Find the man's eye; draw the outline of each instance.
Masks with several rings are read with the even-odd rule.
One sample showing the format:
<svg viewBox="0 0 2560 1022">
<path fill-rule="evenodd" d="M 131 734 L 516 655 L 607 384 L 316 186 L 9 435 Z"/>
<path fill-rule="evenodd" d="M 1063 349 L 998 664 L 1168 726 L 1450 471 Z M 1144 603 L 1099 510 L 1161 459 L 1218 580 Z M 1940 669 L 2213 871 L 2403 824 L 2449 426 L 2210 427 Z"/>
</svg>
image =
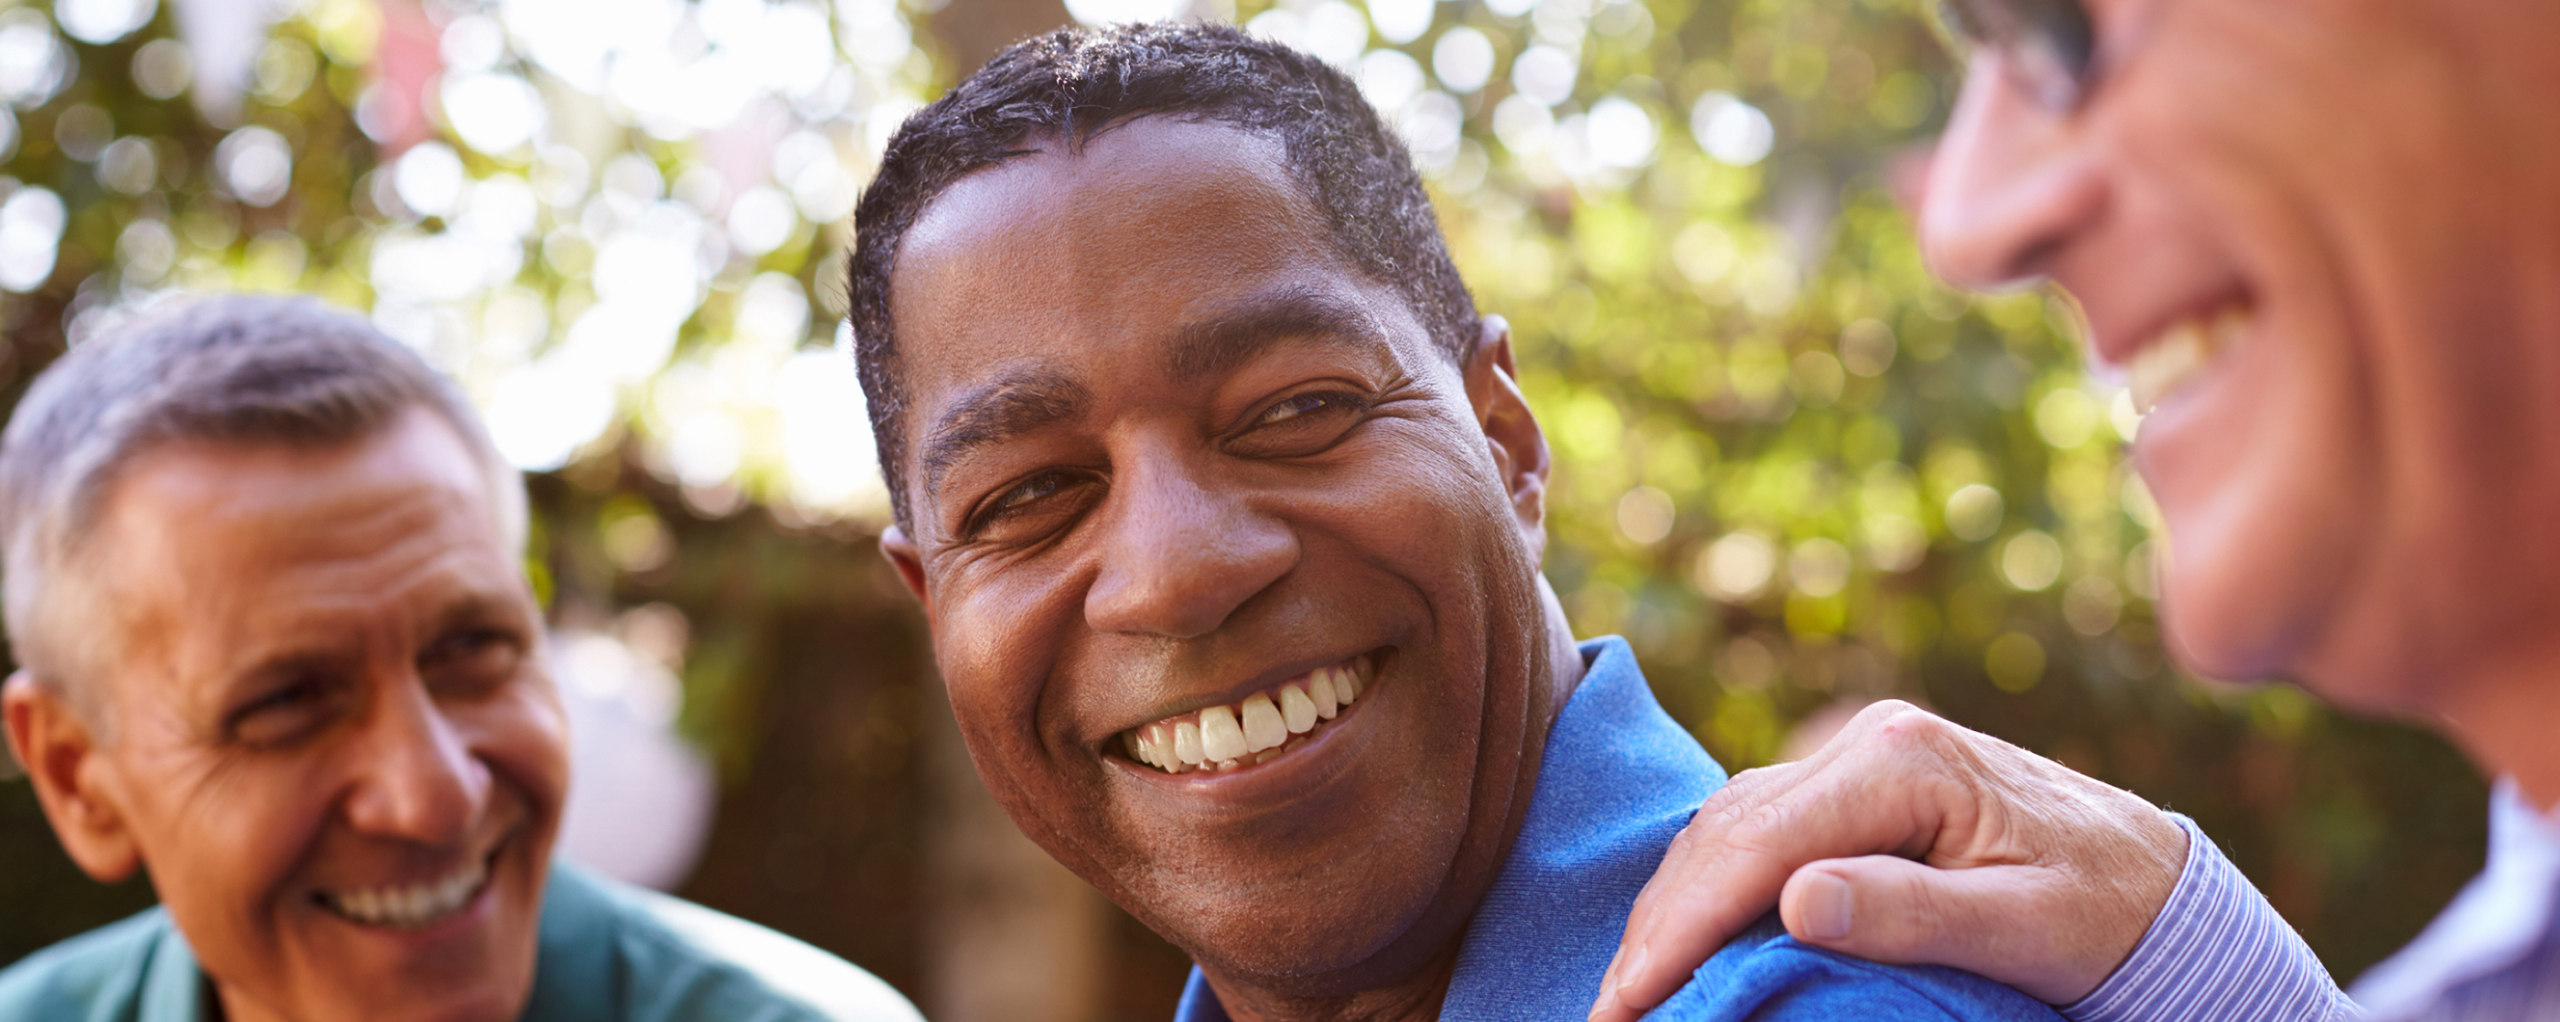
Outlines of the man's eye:
<svg viewBox="0 0 2560 1022">
<path fill-rule="evenodd" d="M 1018 539 L 1034 535 L 1043 526 L 1057 524 L 1053 520 L 1073 513 L 1079 503 L 1075 498 L 1086 491 L 1093 481 L 1083 475 L 1061 472 L 1045 472 L 1026 479 L 1004 491 L 986 504 L 969 523 L 967 533 L 976 538 Z"/>
<path fill-rule="evenodd" d="M 460 631 L 437 642 L 419 657 L 419 667 L 432 686 L 441 689 L 477 690 L 493 686 L 514 676 L 524 654 L 524 644 L 511 633 L 498 629 L 480 628 Z"/>
<path fill-rule="evenodd" d="M 227 729 L 234 738 L 255 745 L 270 745 L 284 743 L 312 729 L 326 714 L 329 708 L 331 687 L 318 678 L 302 678 L 258 697 L 235 710 L 228 718 Z"/>
<path fill-rule="evenodd" d="M 1255 422 L 1256 427 L 1275 425 L 1327 411 L 1347 410 L 1348 400 L 1344 395 L 1318 393 L 1300 395 L 1280 402 L 1264 412 Z"/>
<path fill-rule="evenodd" d="M 1050 472 L 1027 480 L 1007 491 L 988 506 L 989 516 L 998 516 L 1022 509 L 1056 493 L 1063 485 L 1062 477 Z"/>
<path fill-rule="evenodd" d="M 1239 454 L 1261 457 L 1311 456 L 1333 446 L 1359 419 L 1359 414 L 1369 403 L 1356 395 L 1332 392 L 1318 392 L 1291 396 L 1262 411 L 1229 446 Z"/>
</svg>

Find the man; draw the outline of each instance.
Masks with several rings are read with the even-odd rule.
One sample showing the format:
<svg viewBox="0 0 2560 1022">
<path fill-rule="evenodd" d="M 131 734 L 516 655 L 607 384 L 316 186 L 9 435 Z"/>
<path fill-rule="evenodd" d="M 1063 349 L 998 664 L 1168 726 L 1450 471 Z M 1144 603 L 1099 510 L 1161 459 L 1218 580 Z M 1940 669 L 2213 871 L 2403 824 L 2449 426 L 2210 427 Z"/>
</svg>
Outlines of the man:
<svg viewBox="0 0 2560 1022">
<path fill-rule="evenodd" d="M 2497 2 L 1977 0 L 1954 5 L 1975 45 L 1970 72 L 1929 179 L 1919 225 L 1931 261 L 1952 281 L 1981 288 L 2051 279 L 2080 301 L 2096 361 L 2125 368 L 2149 411 L 2133 454 L 2175 541 L 2161 608 L 2175 655 L 2207 676 L 2290 678 L 2346 709 L 2429 721 L 2497 778 L 2488 868 L 2413 946 L 2359 980 L 2356 997 L 2374 1018 L 2545 1019 L 2560 1017 L 2560 591 L 2560 308 L 2560 159 L 2558 7 Z M 1876 709 L 1810 761 L 1745 777 L 1702 812 L 1631 922 L 1617 980 L 1592 1017 L 1624 1019 L 1667 992 L 1728 933 L 1780 898 L 1789 931 L 1811 942 L 1884 960 L 1965 964 L 2062 1003 L 2072 1017 L 2314 1019 L 2354 1012 L 2278 917 L 2191 824 L 2022 751 L 1901 706 Z"/>
<path fill-rule="evenodd" d="M 858 207 L 850 295 L 863 379 L 898 522 L 882 546 L 926 609 L 953 710 L 983 780 L 1032 839 L 1196 960 L 1181 1019 L 1571 1018 L 1589 1003 L 1629 902 L 1717 771 L 1655 703 L 1622 640 L 1576 644 L 1538 567 L 1549 452 L 1514 382 L 1508 327 L 1472 308 L 1406 154 L 1344 76 L 1313 58 L 1225 27 L 1155 25 L 1057 33 L 1010 49 L 902 126 Z M 1736 942 L 1687 987 L 1666 1018 L 2050 1018 L 2032 999 L 1959 972 L 1855 964 L 1782 938 L 1772 926 Z"/>
<path fill-rule="evenodd" d="M 5 542 L 6 624 L 21 665 L 2 695 L 8 737 L 63 845 L 84 872 L 108 882 L 147 870 L 162 907 L 38 953 L 0 974 L 2 1020 L 744 1019 L 910 1018 L 914 1012 L 876 980 L 810 947 L 717 913 L 609 883 L 550 861 L 567 778 L 565 720 L 545 662 L 542 619 L 520 567 L 527 518 L 521 485 L 453 386 L 359 318 L 304 301 L 232 297 L 191 303 L 70 351 L 34 384 L 0 441 L 0 542 Z"/>
</svg>

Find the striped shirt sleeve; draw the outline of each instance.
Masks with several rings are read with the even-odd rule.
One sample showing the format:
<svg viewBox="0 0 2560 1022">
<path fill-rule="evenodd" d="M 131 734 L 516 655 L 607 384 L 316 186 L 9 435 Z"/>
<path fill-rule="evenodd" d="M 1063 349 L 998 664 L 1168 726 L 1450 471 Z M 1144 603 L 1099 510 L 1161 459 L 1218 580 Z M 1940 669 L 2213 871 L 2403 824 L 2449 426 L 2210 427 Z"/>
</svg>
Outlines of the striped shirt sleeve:
<svg viewBox="0 0 2560 1022">
<path fill-rule="evenodd" d="M 2178 1022 L 2227 1019 L 2260 1022 L 2349 1022 L 2360 1017 L 2352 1001 L 2342 992 L 2305 943 L 2191 819 L 2176 816 L 2189 838 L 2187 861 L 2167 903 L 2125 962 L 2090 995 L 2060 1010 L 2072 1022 Z"/>
</svg>

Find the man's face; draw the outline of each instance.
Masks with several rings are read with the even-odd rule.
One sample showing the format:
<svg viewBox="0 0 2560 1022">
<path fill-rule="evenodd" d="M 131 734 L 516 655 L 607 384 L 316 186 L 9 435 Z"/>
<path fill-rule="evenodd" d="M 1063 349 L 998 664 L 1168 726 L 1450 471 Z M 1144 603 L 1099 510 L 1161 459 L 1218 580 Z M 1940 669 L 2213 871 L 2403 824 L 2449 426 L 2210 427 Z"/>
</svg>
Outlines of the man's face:
<svg viewBox="0 0 2560 1022">
<path fill-rule="evenodd" d="M 2134 455 L 2174 538 L 2163 611 L 2177 650 L 2198 670 L 2230 678 L 2295 673 L 2333 698 L 2368 708 L 2442 708 L 2441 686 L 2552 619 L 2560 534 L 2549 526 L 2560 486 L 2560 343 L 2551 281 L 2560 278 L 2560 183 L 2548 105 L 2560 86 L 2544 50 L 2560 33 L 2560 9 L 2547 4 L 2235 0 L 2092 0 L 2102 70 L 2083 106 L 2063 115 L 2039 109 L 2008 85 L 1996 56 L 1978 56 L 1935 161 L 1921 218 L 1924 245 L 1942 273 L 1976 287 L 2049 275 L 2086 310 L 2095 360 L 2126 369 L 2138 391 L 2165 391 L 2142 425 Z"/>
<path fill-rule="evenodd" d="M 114 485 L 96 536 L 106 597 L 123 615 L 110 668 L 96 679 L 107 736 L 89 760 L 90 790 L 119 817 L 124 852 L 139 860 L 234 1018 L 510 1020 L 531 988 L 541 891 L 566 779 L 564 718 L 540 658 L 539 615 L 496 521 L 487 477 L 443 420 L 415 410 L 384 434 L 339 448 L 185 446 L 145 455 Z"/>
<path fill-rule="evenodd" d="M 911 537 L 891 536 L 890 552 L 926 604 L 954 711 L 984 781 L 1035 841 L 1224 978 L 1337 994 L 1408 973 L 1451 942 L 1491 877 L 1529 791 L 1550 636 L 1536 563 L 1545 449 L 1508 379 L 1507 344 L 1495 330 L 1463 367 L 1436 348 L 1406 301 L 1348 268 L 1268 139 L 1220 126 L 1144 117 L 1108 130 L 1078 153 L 1061 143 L 963 179 L 933 201 L 903 242 L 892 290 L 908 409 Z M 1346 705 L 1297 704 L 1322 679 Z"/>
</svg>

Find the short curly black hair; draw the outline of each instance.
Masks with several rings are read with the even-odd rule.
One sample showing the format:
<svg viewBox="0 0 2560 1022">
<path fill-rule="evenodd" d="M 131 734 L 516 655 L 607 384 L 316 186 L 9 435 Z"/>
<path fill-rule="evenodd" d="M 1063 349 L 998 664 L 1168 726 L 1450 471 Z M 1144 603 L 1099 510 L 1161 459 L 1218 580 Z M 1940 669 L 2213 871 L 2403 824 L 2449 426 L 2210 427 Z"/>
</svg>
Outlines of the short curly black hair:
<svg viewBox="0 0 2560 1022">
<path fill-rule="evenodd" d="M 932 200 L 965 174 L 1034 152 L 1023 144 L 1034 135 L 1056 135 L 1080 145 L 1107 127 L 1144 115 L 1174 115 L 1224 124 L 1277 138 L 1290 169 L 1328 223 L 1340 253 L 1361 271 L 1400 292 L 1453 360 L 1470 350 L 1477 327 L 1476 308 L 1447 251 L 1431 203 L 1406 149 L 1344 74 L 1309 55 L 1223 25 L 1152 23 L 1097 29 L 1064 29 L 1014 45 L 906 121 L 893 137 L 855 212 L 855 238 L 849 265 L 848 307 L 860 375 L 894 515 L 901 526 L 910 525 L 902 473 L 906 393 L 895 369 L 896 339 L 891 313 L 892 272 L 902 238 Z"/>
</svg>

